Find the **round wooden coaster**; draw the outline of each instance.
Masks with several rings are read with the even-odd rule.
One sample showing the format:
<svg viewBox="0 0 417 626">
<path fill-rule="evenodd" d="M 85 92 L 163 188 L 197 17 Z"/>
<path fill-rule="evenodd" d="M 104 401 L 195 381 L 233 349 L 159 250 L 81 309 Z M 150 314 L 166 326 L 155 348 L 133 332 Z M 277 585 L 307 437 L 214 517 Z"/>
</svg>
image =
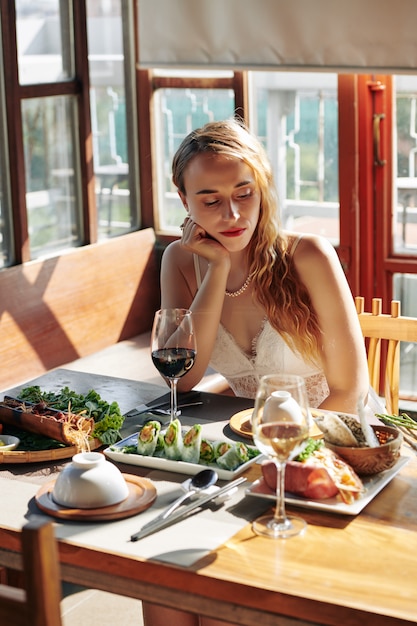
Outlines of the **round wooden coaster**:
<svg viewBox="0 0 417 626">
<path fill-rule="evenodd" d="M 126 499 L 115 505 L 100 508 L 90 509 L 78 509 L 65 507 L 55 502 L 52 495 L 55 480 L 43 485 L 36 494 L 35 499 L 37 506 L 46 513 L 54 517 L 71 521 L 107 521 L 125 518 L 136 514 L 150 507 L 156 498 L 157 494 L 156 489 L 152 482 L 145 478 L 127 474 L 123 474 L 129 489 L 129 493 Z"/>
</svg>

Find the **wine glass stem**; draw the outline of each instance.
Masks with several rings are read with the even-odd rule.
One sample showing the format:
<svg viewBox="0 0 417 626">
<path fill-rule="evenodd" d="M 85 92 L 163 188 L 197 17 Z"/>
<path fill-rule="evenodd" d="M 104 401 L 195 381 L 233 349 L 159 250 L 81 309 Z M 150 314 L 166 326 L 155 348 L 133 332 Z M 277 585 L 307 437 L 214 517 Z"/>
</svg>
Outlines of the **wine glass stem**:
<svg viewBox="0 0 417 626">
<path fill-rule="evenodd" d="M 285 503 L 285 462 L 281 462 L 275 459 L 275 463 L 277 468 L 276 499 L 276 505 L 274 517 L 274 524 L 285 524 L 286 520 Z"/>
<path fill-rule="evenodd" d="M 178 380 L 179 379 L 175 378 L 174 379 L 170 379 L 171 401 L 171 421 L 173 421 L 177 416 L 177 386 Z"/>
</svg>

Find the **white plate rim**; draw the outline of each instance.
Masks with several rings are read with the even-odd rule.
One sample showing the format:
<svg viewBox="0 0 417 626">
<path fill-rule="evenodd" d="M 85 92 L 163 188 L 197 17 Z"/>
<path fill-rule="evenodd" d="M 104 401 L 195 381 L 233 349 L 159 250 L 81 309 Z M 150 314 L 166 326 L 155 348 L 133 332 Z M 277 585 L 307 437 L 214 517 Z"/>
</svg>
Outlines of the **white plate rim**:
<svg viewBox="0 0 417 626">
<path fill-rule="evenodd" d="M 399 472 L 410 460 L 410 456 L 401 456 L 395 465 L 390 469 L 373 476 L 363 477 L 362 481 L 366 489 L 366 493 L 359 499 L 350 504 L 344 503 L 335 497 L 324 500 L 312 500 L 304 498 L 286 492 L 285 499 L 286 504 L 303 508 L 354 516 L 359 514 L 373 499 Z M 259 479 L 245 490 L 246 494 L 251 496 L 270 500 L 275 502 L 276 499 L 274 494 L 267 494 L 257 493 L 252 490 L 263 480 Z"/>
<path fill-rule="evenodd" d="M 136 454 L 130 454 L 115 450 L 116 447 L 123 447 L 129 445 L 135 445 L 139 433 L 134 433 L 113 445 L 107 448 L 103 451 L 106 456 L 112 460 L 117 462 L 170 472 L 183 474 L 191 476 L 196 474 L 204 468 L 211 468 L 216 471 L 220 480 L 232 480 L 238 476 L 254 463 L 260 460 L 262 456 L 261 454 L 254 457 L 234 470 L 233 471 L 224 469 L 214 463 L 206 464 L 203 463 L 195 464 L 183 461 L 175 461 L 159 457 L 155 457 Z"/>
<path fill-rule="evenodd" d="M 10 452 L 16 449 L 20 442 L 20 439 L 16 436 L 0 434 L 0 439 L 4 442 L 2 446 L 0 446 L 0 453 L 6 452 Z"/>
</svg>

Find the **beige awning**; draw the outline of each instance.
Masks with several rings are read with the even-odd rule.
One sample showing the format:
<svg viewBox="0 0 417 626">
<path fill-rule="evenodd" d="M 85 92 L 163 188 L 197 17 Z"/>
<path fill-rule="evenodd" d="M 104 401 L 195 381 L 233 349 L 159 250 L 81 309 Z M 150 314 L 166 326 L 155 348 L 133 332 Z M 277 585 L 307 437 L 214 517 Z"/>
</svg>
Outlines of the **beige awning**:
<svg viewBox="0 0 417 626">
<path fill-rule="evenodd" d="M 304 69 L 362 72 L 372 70 L 383 72 L 411 72 L 417 68 L 417 0 L 138 0 L 140 67 L 164 67 L 220 69 Z"/>
</svg>

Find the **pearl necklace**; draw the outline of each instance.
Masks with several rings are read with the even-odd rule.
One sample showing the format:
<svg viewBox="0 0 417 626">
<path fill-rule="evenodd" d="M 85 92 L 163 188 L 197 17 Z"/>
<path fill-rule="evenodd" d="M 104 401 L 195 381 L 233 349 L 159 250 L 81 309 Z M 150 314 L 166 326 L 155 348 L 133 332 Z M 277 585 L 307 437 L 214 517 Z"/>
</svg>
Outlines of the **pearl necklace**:
<svg viewBox="0 0 417 626">
<path fill-rule="evenodd" d="M 245 292 L 249 285 L 252 279 L 252 275 L 250 274 L 249 274 L 242 286 L 236 291 L 230 292 L 226 290 L 225 291 L 225 295 L 228 297 L 232 297 L 232 298 L 240 296 L 241 294 Z"/>
</svg>

